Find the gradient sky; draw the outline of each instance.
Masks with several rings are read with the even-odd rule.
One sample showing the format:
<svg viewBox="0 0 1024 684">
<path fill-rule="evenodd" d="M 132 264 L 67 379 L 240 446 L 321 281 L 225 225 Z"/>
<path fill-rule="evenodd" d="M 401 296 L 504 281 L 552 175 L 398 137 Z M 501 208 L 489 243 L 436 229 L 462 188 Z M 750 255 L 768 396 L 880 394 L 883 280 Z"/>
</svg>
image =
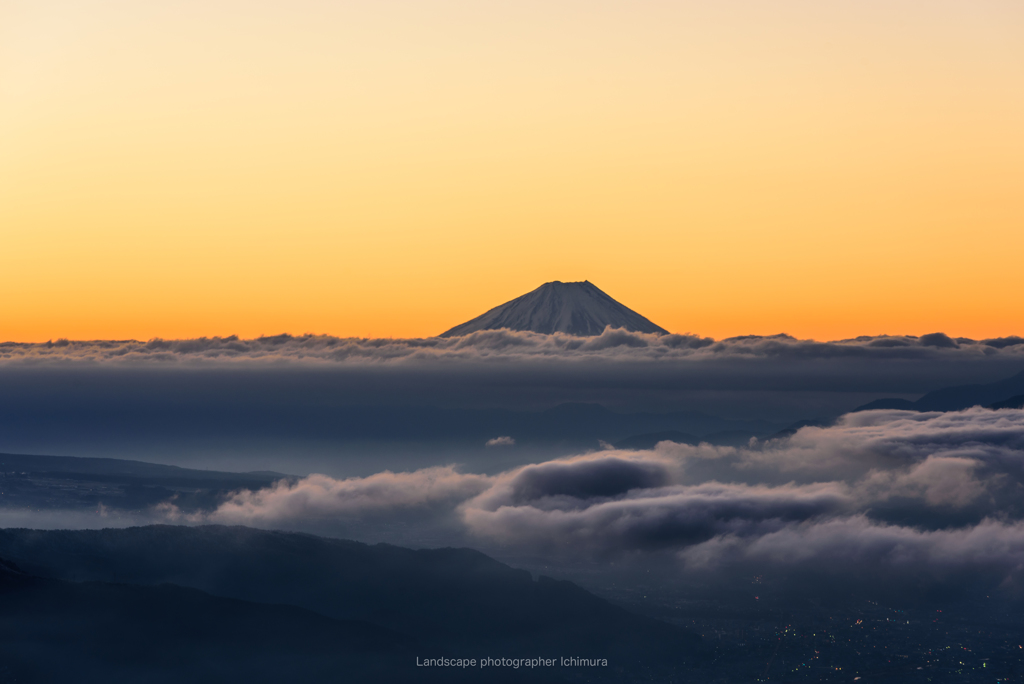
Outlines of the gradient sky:
<svg viewBox="0 0 1024 684">
<path fill-rule="evenodd" d="M 1024 334 L 1024 297 L 1020 297 L 1024 228 L 1024 6 L 1019 0 L 808 0 L 632 1 L 232 1 L 0 2 L 0 339 L 181 337 L 315 332 L 349 336 L 433 335 L 550 280 L 588 280 L 669 330 L 716 336 L 786 332 L 824 340 L 866 334 L 944 332 L 975 337 Z"/>
</svg>

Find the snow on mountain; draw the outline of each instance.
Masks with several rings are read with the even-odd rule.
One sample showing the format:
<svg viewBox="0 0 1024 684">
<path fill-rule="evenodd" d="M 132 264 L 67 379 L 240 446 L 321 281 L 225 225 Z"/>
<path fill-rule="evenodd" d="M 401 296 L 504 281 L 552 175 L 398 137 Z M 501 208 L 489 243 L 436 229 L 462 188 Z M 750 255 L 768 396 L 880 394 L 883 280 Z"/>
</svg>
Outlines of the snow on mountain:
<svg viewBox="0 0 1024 684">
<path fill-rule="evenodd" d="M 607 326 L 625 329 L 632 332 L 667 333 L 664 329 L 618 302 L 588 281 L 566 283 L 555 281 L 546 283 L 535 290 L 492 309 L 480 316 L 446 331 L 441 337 L 460 336 L 482 330 L 506 329 L 550 334 L 558 332 L 579 336 L 593 336 L 601 334 Z"/>
</svg>

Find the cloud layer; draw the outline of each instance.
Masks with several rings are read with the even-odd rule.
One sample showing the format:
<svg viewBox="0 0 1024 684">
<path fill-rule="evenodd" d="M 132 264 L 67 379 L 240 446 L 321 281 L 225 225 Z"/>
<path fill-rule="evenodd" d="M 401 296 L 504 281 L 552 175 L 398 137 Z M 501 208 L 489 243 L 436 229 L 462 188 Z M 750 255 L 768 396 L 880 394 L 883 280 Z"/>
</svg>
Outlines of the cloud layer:
<svg viewBox="0 0 1024 684">
<path fill-rule="evenodd" d="M 1024 338 L 1010 337 L 977 341 L 965 338 L 951 338 L 941 333 L 919 336 L 878 336 L 826 342 L 797 339 L 787 335 L 737 337 L 719 341 L 695 335 L 634 333 L 609 328 L 597 337 L 579 337 L 563 334 L 547 335 L 506 330 L 480 331 L 462 337 L 402 339 L 343 338 L 321 335 L 281 335 L 242 340 L 234 336 L 176 340 L 69 341 L 64 339 L 45 343 L 0 343 L 0 364 L 81 361 L 100 363 L 236 361 L 307 362 L 395 362 L 434 359 L 452 360 L 610 357 L 625 360 L 661 360 L 706 359 L 726 356 L 786 359 L 883 358 L 916 359 L 941 357 L 1009 355 L 1024 360 Z"/>
<path fill-rule="evenodd" d="M 459 338 L 366 339 L 284 335 L 247 340 L 232 337 L 185 340 L 58 342 L 39 344 L 0 343 L 0 451 L 140 458 L 185 465 L 178 456 L 201 453 L 217 460 L 206 467 L 230 469 L 258 454 L 264 467 L 287 472 L 369 473 L 327 464 L 331 454 L 343 454 L 348 464 L 360 459 L 355 442 L 388 442 L 377 454 L 396 453 L 397 441 L 422 454 L 463 443 L 454 460 L 472 459 L 488 439 L 507 435 L 517 441 L 515 452 L 533 448 L 543 436 L 516 433 L 517 417 L 497 417 L 489 423 L 464 413 L 497 410 L 533 414 L 566 403 L 597 403 L 619 413 L 700 413 L 669 425 L 606 435 L 600 429 L 573 438 L 614 442 L 635 435 L 672 429 L 701 436 L 736 429 L 766 436 L 800 419 L 829 419 L 884 396 L 914 399 L 941 387 L 1001 380 L 1024 370 L 1024 340 L 1013 338 L 972 341 L 939 335 L 874 337 L 832 342 L 801 341 L 787 336 L 734 338 L 718 341 L 691 335 L 653 335 L 611 330 L 590 338 L 501 331 L 483 331 Z M 408 461 L 391 460 L 373 469 L 408 469 Z M 725 425 L 730 421 L 760 421 L 759 425 Z M 438 459 L 420 460 L 421 465 L 437 465 Z"/>
<path fill-rule="evenodd" d="M 487 489 L 490 484 L 485 476 L 457 473 L 452 467 L 435 467 L 408 473 L 383 472 L 364 478 L 336 479 L 321 475 L 312 475 L 296 482 L 280 481 L 270 488 L 254 491 L 243 491 L 234 495 L 211 516 L 214 521 L 230 524 L 266 525 L 289 520 L 317 522 L 334 518 L 360 518 L 421 516 L 432 511 L 442 515 L 452 510 L 461 503 Z"/>
<path fill-rule="evenodd" d="M 357 518 L 425 525 L 440 521 L 476 544 L 572 560 L 657 556 L 674 558 L 683 570 L 696 573 L 779 572 L 798 578 L 801 572 L 864 578 L 901 578 L 918 584 L 983 581 L 1018 591 L 1024 575 L 1024 411 L 975 409 L 955 413 L 867 412 L 844 416 L 834 427 L 805 427 L 791 437 L 739 448 L 662 443 L 650 451 L 603 451 L 519 467 L 495 476 L 464 474 L 451 467 L 337 480 L 318 475 L 255 492 L 239 492 L 204 519 L 211 521 L 300 528 L 308 521 L 349 525 Z"/>
</svg>

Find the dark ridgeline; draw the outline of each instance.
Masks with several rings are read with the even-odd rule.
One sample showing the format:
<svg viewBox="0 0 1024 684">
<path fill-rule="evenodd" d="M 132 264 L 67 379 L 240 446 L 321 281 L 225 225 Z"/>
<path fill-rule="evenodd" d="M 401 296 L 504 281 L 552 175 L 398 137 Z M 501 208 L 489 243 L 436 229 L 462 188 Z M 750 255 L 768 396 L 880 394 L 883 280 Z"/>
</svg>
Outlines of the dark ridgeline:
<svg viewBox="0 0 1024 684">
<path fill-rule="evenodd" d="M 128 460 L 0 453 L 0 506 L 25 509 L 94 510 L 101 505 L 114 510 L 143 511 L 172 499 L 178 508 L 187 513 L 217 508 L 231 493 L 245 489 L 253 490 L 268 487 L 281 480 L 296 480 L 294 476 L 268 471 L 244 472 L 240 473 L 193 469 Z"/>
<path fill-rule="evenodd" d="M 415 667 L 414 657 L 555 657 L 566 656 L 607 658 L 613 666 L 587 675 L 587 681 L 640 681 L 653 676 L 667 682 L 678 677 L 698 649 L 700 637 L 671 625 L 627 612 L 571 583 L 529 575 L 469 549 L 412 550 L 384 544 L 371 545 L 300 534 L 218 526 L 191 527 L 151 526 L 141 528 L 72 531 L 0 530 L 0 558 L 7 559 L 0 581 L 0 637 L 19 645 L 0 652 L 22 672 L 46 673 L 67 663 L 121 682 L 135 669 L 142 679 L 165 669 L 194 681 L 193 668 L 214 681 L 236 661 L 266 681 L 296 668 L 286 679 L 294 681 L 365 681 L 453 681 L 449 672 L 435 679 Z M 566 681 L 556 667 L 546 673 L 514 671 L 469 672 L 454 681 Z M 62 649 L 63 643 L 82 643 L 78 650 Z"/>
<path fill-rule="evenodd" d="M 990 405 L 987 407 L 994 410 L 1005 409 L 1019 409 L 1024 408 L 1024 394 L 1020 394 Z"/>
<path fill-rule="evenodd" d="M 885 605 L 875 600 L 816 597 L 802 588 L 795 594 L 775 591 L 771 578 L 745 578 L 717 597 L 706 586 L 679 593 L 671 589 L 645 608 L 699 632 L 703 639 L 659 621 L 630 614 L 566 582 L 538 580 L 467 549 L 420 551 L 241 528 L 178 528 L 163 526 L 123 530 L 77 531 L 0 530 L 0 558 L 18 558 L 19 564 L 0 559 L 0 682 L 372 682 L 384 684 L 468 682 L 669 682 L 839 682 L 864 681 L 900 684 L 947 682 L 1019 682 L 1024 665 L 1019 646 L 1022 627 L 1019 604 L 983 594 L 961 603 L 930 599 L 923 605 Z M 416 668 L 416 658 L 481 657 L 608 657 L 608 668 L 577 668 L 460 670 Z M 636 598 L 657 588 L 650 584 L 631 589 Z M 804 577 L 806 587 L 814 588 L 814 576 Z"/>
<path fill-rule="evenodd" d="M 159 480 L 165 482 L 175 482 L 190 485 L 197 481 L 208 482 L 216 481 L 225 482 L 227 487 L 264 486 L 287 476 L 283 474 L 270 471 L 228 472 L 184 468 L 177 466 L 122 459 L 104 458 L 87 458 L 60 456 L 13 454 L 0 453 L 0 471 L 20 471 L 28 469 L 38 473 L 77 473 L 81 475 L 102 477 L 119 476 L 132 477 L 142 481 Z"/>
<path fill-rule="evenodd" d="M 146 586 L 101 582 L 72 582 L 29 574 L 10 561 L 0 560 L 0 682 L 257 682 L 325 680 L 328 673 L 346 672 L 356 681 L 396 681 L 387 663 L 412 652 L 412 638 L 366 622 L 338 620 L 295 606 L 266 604 L 219 597 L 194 589 L 169 584 Z"/>
<path fill-rule="evenodd" d="M 529 331 L 546 334 L 563 333 L 578 336 L 599 336 L 607 327 L 620 328 L 633 332 L 665 334 L 669 332 L 634 311 L 622 305 L 588 281 L 566 283 L 554 281 L 544 284 L 535 290 L 492 309 L 480 316 L 446 331 L 441 337 L 460 336 L 483 330 L 507 329 L 517 331 Z"/>
<path fill-rule="evenodd" d="M 909 410 L 925 412 L 930 411 L 957 411 L 977 406 L 982 406 L 995 409 L 1006 408 L 1021 408 L 1024 391 L 1024 370 L 1012 377 L 991 383 L 964 385 L 941 388 L 928 393 L 915 401 L 897 398 L 885 398 L 872 401 L 853 410 L 857 411 L 887 409 Z"/>
</svg>

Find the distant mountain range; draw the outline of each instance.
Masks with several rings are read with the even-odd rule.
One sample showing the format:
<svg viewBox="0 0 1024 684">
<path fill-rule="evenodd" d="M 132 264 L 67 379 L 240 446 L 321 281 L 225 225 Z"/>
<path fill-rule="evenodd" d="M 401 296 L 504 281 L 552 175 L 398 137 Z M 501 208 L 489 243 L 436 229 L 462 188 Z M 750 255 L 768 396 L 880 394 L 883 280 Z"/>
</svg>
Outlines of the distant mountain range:
<svg viewBox="0 0 1024 684">
<path fill-rule="evenodd" d="M 352 440 L 388 440 L 395 443 L 452 445 L 471 455 L 471 467 L 495 472 L 533 461 L 537 457 L 533 449 L 554 449 L 561 453 L 599 449 L 601 442 L 629 449 L 652 448 L 659 440 L 739 446 L 748 442 L 751 437 L 771 434 L 785 426 L 766 421 L 730 420 L 696 412 L 652 413 L 618 413 L 598 404 L 564 403 L 543 411 L 514 411 L 503 409 L 447 409 L 424 407 L 343 407 L 335 409 L 335 429 L 344 431 Z M 130 460 L 0 453 L 0 509 L 96 511 L 100 505 L 113 511 L 146 511 L 171 499 L 184 514 L 214 510 L 235 490 L 265 488 L 278 481 L 299 479 L 296 475 L 265 471 L 239 473 L 192 469 Z M 485 448 L 485 442 L 500 435 L 511 435 L 515 444 L 498 454 Z M 423 467 L 411 463 L 404 467 Z"/>
<path fill-rule="evenodd" d="M 991 383 L 962 385 L 938 389 L 928 393 L 915 401 L 899 398 L 886 398 L 875 400 L 856 408 L 852 412 L 887 409 L 920 411 L 958 411 L 977 406 L 993 409 L 1024 409 L 1024 371 L 1011 377 Z M 689 444 L 704 442 L 721 445 L 741 446 L 755 436 L 762 440 L 789 438 L 802 427 L 813 426 L 823 427 L 832 424 L 833 419 L 800 420 L 773 433 L 761 426 L 751 425 L 743 429 L 726 428 L 696 436 L 690 432 L 669 429 L 632 435 L 615 441 L 615 447 L 625 449 L 653 449 L 658 442 L 665 441 Z M 665 419 L 672 415 L 679 424 L 686 424 L 686 419 L 680 414 L 664 414 Z M 609 425 L 616 425 L 614 419 Z"/>
<path fill-rule="evenodd" d="M 213 509 L 231 492 L 243 489 L 256 489 L 267 487 L 280 480 L 297 479 L 293 476 L 269 471 L 237 473 L 194 469 L 129 460 L 35 455 L 0 454 L 0 507 L 38 510 L 52 508 L 68 510 L 95 510 L 100 504 L 110 509 L 143 510 L 173 498 L 179 509 L 188 512 Z"/>
<path fill-rule="evenodd" d="M 1002 401 L 996 402 L 987 407 L 994 410 L 1005 409 L 1019 409 L 1024 408 L 1024 394 L 1021 394 Z"/>
<path fill-rule="evenodd" d="M 635 332 L 667 334 L 666 330 L 618 302 L 588 281 L 566 283 L 555 281 L 543 284 L 535 290 L 492 309 L 478 317 L 447 330 L 441 337 L 460 336 L 483 330 L 507 329 L 517 331 L 529 331 L 546 334 L 563 333 L 579 336 L 598 336 L 609 326 Z"/>
<path fill-rule="evenodd" d="M 571 402 L 538 411 L 513 410 L 502 408 L 454 408 L 423 406 L 346 406 L 332 407 L 331 433 L 352 440 L 384 440 L 398 442 L 439 441 L 458 443 L 477 443 L 482 447 L 486 440 L 501 435 L 511 435 L 518 445 L 559 443 L 571 448 L 593 448 L 600 439 L 612 444 L 629 436 L 669 430 L 675 430 L 694 435 L 702 440 L 718 444 L 718 437 L 742 433 L 746 438 L 773 433 L 789 424 L 757 419 L 747 420 L 724 418 L 696 411 L 620 413 L 597 403 Z M 0 465 L 5 457 L 0 455 Z"/>
<path fill-rule="evenodd" d="M 855 411 L 882 409 L 892 409 L 922 411 L 957 411 L 976 406 L 995 408 L 1019 408 L 1024 394 L 1024 371 L 1009 378 L 986 384 L 971 384 L 942 388 L 928 393 L 915 401 L 896 398 L 879 399 L 858 407 Z"/>
</svg>

